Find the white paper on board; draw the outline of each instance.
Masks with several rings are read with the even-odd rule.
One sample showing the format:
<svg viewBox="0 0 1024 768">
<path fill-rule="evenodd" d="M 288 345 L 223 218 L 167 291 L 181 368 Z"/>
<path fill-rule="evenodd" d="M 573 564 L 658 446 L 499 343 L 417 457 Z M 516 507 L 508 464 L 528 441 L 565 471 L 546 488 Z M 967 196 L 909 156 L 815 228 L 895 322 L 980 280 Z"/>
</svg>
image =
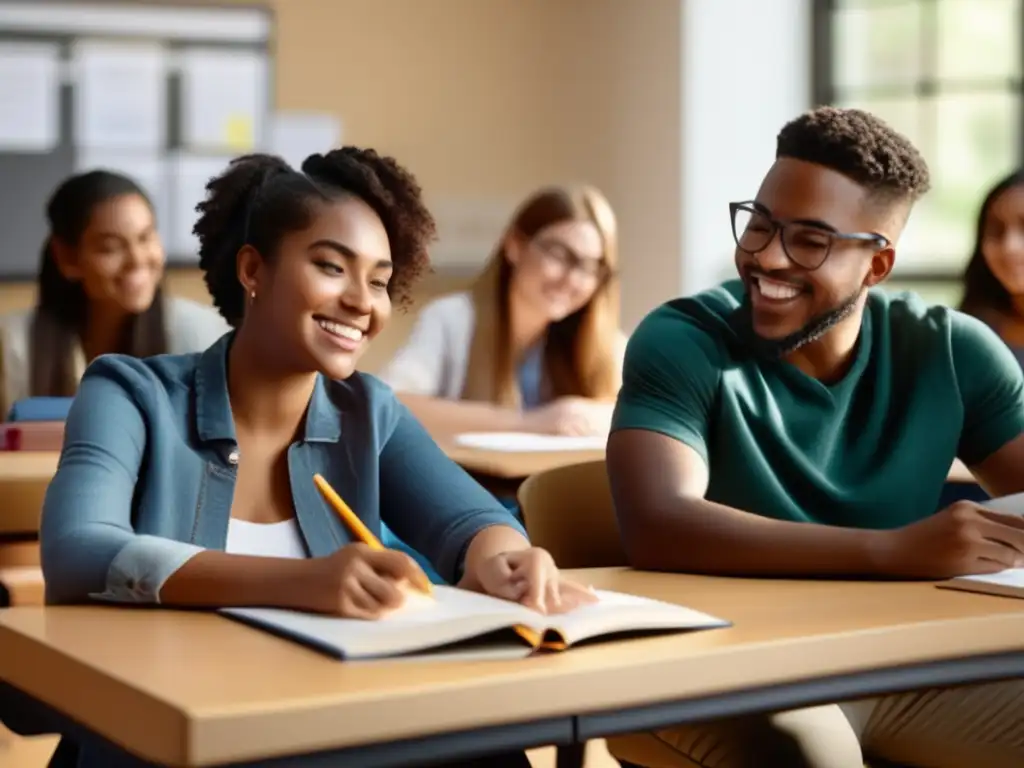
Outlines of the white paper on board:
<svg viewBox="0 0 1024 768">
<path fill-rule="evenodd" d="M 59 145 L 60 115 L 60 48 L 55 44 L 11 42 L 0 44 L 0 152 L 44 153 L 52 151 Z"/>
<path fill-rule="evenodd" d="M 292 167 L 299 169 L 304 159 L 314 153 L 323 153 L 341 146 L 342 140 L 342 122 L 332 115 L 324 113 L 278 112 L 271 117 L 268 151 L 285 159 Z"/>
<path fill-rule="evenodd" d="M 124 149 L 162 149 L 166 143 L 167 119 L 167 53 L 161 45 L 153 43 L 122 43 L 91 41 L 79 41 L 72 47 L 72 70 L 76 85 L 74 99 L 74 142 L 77 147 Z"/>
<path fill-rule="evenodd" d="M 182 135 L 184 147 L 190 151 L 228 152 L 238 154 L 251 151 L 264 145 L 266 125 L 268 118 L 268 74 L 266 56 L 255 51 L 228 51 L 194 48 L 181 51 L 180 60 L 182 83 Z"/>
<path fill-rule="evenodd" d="M 79 148 L 75 154 L 75 172 L 80 173 L 95 170 L 105 170 L 117 172 L 127 176 L 140 185 L 152 203 L 155 209 L 158 229 L 163 237 L 171 221 L 171 191 L 169 182 L 168 163 L 162 153 L 156 150 L 148 151 L 120 151 L 90 148 Z"/>
<path fill-rule="evenodd" d="M 231 160 L 231 156 L 209 157 L 180 154 L 172 158 L 169 163 L 171 197 L 169 225 L 162 232 L 167 253 L 170 258 L 186 263 L 198 261 L 199 242 L 191 232 L 199 215 L 195 207 L 206 198 L 206 186 L 209 181 L 225 171 Z"/>
</svg>

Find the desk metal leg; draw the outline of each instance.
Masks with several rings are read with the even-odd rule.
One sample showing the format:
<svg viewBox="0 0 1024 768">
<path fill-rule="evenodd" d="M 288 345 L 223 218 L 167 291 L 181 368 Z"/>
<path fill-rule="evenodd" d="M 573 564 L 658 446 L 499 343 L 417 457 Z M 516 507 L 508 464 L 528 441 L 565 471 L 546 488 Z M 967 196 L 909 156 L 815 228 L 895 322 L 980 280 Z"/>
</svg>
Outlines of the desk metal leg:
<svg viewBox="0 0 1024 768">
<path fill-rule="evenodd" d="M 556 756 L 556 768 L 584 768 L 586 742 L 557 747 Z"/>
</svg>

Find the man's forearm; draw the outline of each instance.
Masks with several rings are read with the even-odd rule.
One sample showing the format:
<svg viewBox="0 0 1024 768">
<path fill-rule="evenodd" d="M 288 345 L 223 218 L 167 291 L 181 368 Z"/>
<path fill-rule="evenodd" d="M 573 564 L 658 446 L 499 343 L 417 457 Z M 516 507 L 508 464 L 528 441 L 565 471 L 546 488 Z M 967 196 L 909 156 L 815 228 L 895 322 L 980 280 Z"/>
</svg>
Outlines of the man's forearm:
<svg viewBox="0 0 1024 768">
<path fill-rule="evenodd" d="M 682 571 L 723 575 L 808 576 L 884 576 L 884 532 L 774 520 L 701 499 L 687 499 L 671 511 L 646 513 L 634 522 L 623 526 L 623 538 L 629 558 L 634 567 L 651 570 Z"/>
</svg>

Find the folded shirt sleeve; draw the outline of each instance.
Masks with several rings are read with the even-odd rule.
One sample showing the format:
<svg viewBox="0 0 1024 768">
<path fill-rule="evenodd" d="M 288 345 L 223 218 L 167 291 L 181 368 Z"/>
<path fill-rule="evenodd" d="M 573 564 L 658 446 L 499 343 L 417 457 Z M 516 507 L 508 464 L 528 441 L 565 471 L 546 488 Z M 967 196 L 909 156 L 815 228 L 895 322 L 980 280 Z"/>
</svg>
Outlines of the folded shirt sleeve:
<svg viewBox="0 0 1024 768">
<path fill-rule="evenodd" d="M 66 421 L 64 445 L 56 473 L 46 492 L 40 533 L 42 562 L 48 603 L 80 603 L 93 599 L 133 603 L 157 603 L 163 582 L 202 548 L 188 543 L 136 533 L 131 520 L 132 503 L 147 439 L 145 420 L 124 375 L 125 364 L 115 359 L 100 358 L 87 370 Z"/>
</svg>

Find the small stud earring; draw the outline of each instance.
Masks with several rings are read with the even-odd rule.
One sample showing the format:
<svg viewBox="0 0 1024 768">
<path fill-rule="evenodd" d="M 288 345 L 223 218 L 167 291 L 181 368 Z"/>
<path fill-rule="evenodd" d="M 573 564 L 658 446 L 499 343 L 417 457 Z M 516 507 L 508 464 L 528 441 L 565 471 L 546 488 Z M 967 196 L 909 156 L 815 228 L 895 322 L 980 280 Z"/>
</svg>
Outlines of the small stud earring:
<svg viewBox="0 0 1024 768">
<path fill-rule="evenodd" d="M 256 293 L 253 289 L 250 294 L 250 298 L 254 301 L 256 297 Z"/>
</svg>

